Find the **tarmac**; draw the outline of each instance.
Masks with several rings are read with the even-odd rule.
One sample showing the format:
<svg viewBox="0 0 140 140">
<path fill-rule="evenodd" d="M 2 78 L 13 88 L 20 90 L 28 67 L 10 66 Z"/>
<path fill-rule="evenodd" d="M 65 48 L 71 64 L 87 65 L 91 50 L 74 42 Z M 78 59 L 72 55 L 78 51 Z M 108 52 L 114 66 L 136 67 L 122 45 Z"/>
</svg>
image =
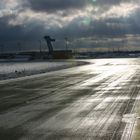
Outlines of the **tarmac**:
<svg viewBox="0 0 140 140">
<path fill-rule="evenodd" d="M 140 99 L 140 58 L 134 59 L 102 59 L 84 60 L 90 64 L 66 69 L 39 75 L 20 78 L 13 80 L 0 81 L 0 139 L 5 140 L 132 140 L 134 137 L 138 117 L 137 110 L 139 108 L 138 103 Z"/>
</svg>

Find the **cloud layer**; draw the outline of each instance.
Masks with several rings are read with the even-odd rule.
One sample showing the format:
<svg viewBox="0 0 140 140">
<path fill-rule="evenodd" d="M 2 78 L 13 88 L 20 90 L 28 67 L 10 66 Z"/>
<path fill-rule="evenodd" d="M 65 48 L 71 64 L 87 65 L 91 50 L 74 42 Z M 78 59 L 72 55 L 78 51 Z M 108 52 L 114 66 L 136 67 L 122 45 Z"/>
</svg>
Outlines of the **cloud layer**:
<svg viewBox="0 0 140 140">
<path fill-rule="evenodd" d="M 139 0 L 79 0 L 23 0 L 25 1 L 20 0 L 2 0 L 0 3 L 0 44 L 13 42 L 13 44 L 19 41 L 24 42 L 35 42 L 36 40 L 40 40 L 43 36 L 47 34 L 53 36 L 59 40 L 63 40 L 65 36 L 69 37 L 72 40 L 76 40 L 81 39 L 85 47 L 92 47 L 92 43 L 98 45 L 88 39 L 96 38 L 96 41 L 101 41 L 100 39 L 106 37 L 110 38 L 121 37 L 123 36 L 123 38 L 131 34 L 131 36 L 135 36 L 140 34 L 140 24 L 139 26 L 140 20 L 139 16 L 140 14 Z M 80 47 L 80 45 L 76 45 L 75 41 L 73 41 L 74 45 L 72 46 Z"/>
</svg>

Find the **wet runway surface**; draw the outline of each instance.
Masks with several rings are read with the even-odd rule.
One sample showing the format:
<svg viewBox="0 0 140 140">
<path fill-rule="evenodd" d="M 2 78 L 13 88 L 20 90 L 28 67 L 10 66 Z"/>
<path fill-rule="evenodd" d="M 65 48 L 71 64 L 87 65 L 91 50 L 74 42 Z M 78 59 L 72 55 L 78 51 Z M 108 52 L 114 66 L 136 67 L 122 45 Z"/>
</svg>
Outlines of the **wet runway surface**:
<svg viewBox="0 0 140 140">
<path fill-rule="evenodd" d="M 136 112 L 140 96 L 140 59 L 100 59 L 96 60 L 85 60 L 91 63 L 86 65 L 58 71 L 47 74 L 40 75 L 40 76 L 20 79 L 7 82 L 0 82 L 0 139 L 5 140 L 77 140 L 131 140 L 133 135 L 135 124 L 137 120 L 137 116 Z"/>
</svg>

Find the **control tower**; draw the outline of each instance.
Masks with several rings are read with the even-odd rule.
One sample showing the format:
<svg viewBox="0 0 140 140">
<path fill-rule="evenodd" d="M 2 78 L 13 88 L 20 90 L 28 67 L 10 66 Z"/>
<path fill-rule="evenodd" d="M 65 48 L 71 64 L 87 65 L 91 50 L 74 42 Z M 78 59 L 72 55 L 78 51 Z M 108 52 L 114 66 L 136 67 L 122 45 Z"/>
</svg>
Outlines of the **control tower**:
<svg viewBox="0 0 140 140">
<path fill-rule="evenodd" d="M 52 56 L 53 54 L 53 47 L 51 42 L 54 42 L 56 40 L 54 39 L 53 39 L 49 36 L 44 36 L 44 38 L 46 41 L 48 46 L 49 56 Z"/>
</svg>

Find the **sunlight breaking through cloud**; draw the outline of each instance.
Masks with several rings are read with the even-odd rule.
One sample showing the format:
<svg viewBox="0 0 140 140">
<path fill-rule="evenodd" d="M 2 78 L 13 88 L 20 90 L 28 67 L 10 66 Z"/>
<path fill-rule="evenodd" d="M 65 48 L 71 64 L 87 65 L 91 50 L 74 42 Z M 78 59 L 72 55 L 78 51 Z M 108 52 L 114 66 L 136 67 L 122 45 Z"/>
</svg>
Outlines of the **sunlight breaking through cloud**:
<svg viewBox="0 0 140 140">
<path fill-rule="evenodd" d="M 132 12 L 135 12 L 136 9 L 140 7 L 136 4 L 130 3 L 123 3 L 117 6 L 113 6 L 106 12 L 101 15 L 102 18 L 107 18 L 105 17 L 114 18 L 125 17 L 123 18 L 128 17 L 129 17 Z"/>
<path fill-rule="evenodd" d="M 82 44 L 80 44 L 76 47 L 84 46 L 88 47 L 93 46 L 103 47 L 101 38 L 99 44 L 99 38 L 94 42 L 86 38 L 91 38 L 95 37 L 97 38 L 101 36 L 115 38 L 115 36 L 121 36 L 125 37 L 125 35 L 130 35 L 134 36 L 140 34 L 140 28 L 139 24 L 140 20 L 139 18 L 140 10 L 140 5 L 139 7 L 140 2 L 137 0 L 121 0 L 117 1 L 111 0 L 81 0 L 77 1 L 73 0 L 70 0 L 66 3 L 65 0 L 49 0 L 35 0 L 37 1 L 31 0 L 24 0 L 26 1 L 18 0 L 2 0 L 0 3 L 0 15 L 1 21 L 0 19 L 1 31 L 0 35 L 1 37 L 1 42 L 10 42 L 10 40 L 15 41 L 19 38 L 27 38 L 33 42 L 38 38 L 40 38 L 46 33 L 52 35 L 61 40 L 66 36 L 73 39 L 73 38 L 77 39 L 84 38 L 84 40 L 82 40 Z M 38 35 L 36 35 L 36 30 L 38 30 Z M 7 39 L 7 33 L 9 37 Z M 74 47 L 77 44 L 73 44 Z M 109 44 L 105 46 L 106 48 Z"/>
</svg>

